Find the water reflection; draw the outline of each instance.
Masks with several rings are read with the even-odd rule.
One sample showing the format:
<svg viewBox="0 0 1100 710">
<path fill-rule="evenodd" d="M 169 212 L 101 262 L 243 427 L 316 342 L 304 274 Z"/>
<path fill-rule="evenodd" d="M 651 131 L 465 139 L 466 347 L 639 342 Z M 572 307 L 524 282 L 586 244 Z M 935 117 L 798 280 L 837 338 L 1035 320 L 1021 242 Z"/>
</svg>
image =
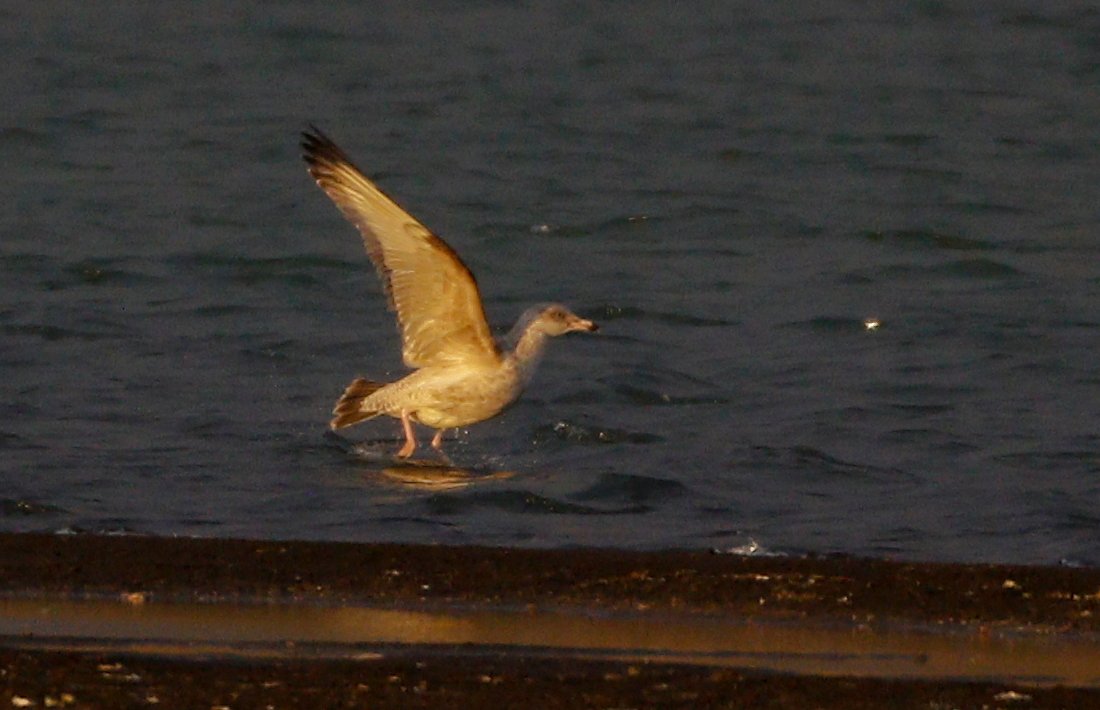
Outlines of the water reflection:
<svg viewBox="0 0 1100 710">
<path fill-rule="evenodd" d="M 447 464 L 437 461 L 424 460 L 424 461 L 411 460 L 404 463 L 386 467 L 378 471 L 374 476 L 383 483 L 409 488 L 434 491 L 445 491 L 465 488 L 489 481 L 510 479 L 515 476 L 515 472 L 472 469 Z"/>
<path fill-rule="evenodd" d="M 463 489 L 482 483 L 510 479 L 517 474 L 513 471 L 501 470 L 484 466 L 457 464 L 444 454 L 436 452 L 429 456 L 398 460 L 394 454 L 401 442 L 389 439 L 352 442 L 331 432 L 326 437 L 329 442 L 369 468 L 364 474 L 367 479 L 384 485 L 435 492 Z"/>
</svg>

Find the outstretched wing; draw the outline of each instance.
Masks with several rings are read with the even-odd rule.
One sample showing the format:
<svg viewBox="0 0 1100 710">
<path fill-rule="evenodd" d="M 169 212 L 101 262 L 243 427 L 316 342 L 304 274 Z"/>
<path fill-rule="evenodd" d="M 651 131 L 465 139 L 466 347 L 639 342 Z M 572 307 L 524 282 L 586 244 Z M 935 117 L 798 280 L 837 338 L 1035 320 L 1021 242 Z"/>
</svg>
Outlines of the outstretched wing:
<svg viewBox="0 0 1100 710">
<path fill-rule="evenodd" d="M 403 341 L 403 360 L 411 368 L 499 358 L 499 350 L 490 333 L 475 278 L 453 249 L 395 203 L 358 170 L 343 151 L 319 130 L 311 126 L 311 131 L 303 132 L 301 145 L 311 175 L 346 217 L 360 232 L 367 252 L 382 279 L 391 309 L 396 313 Z"/>
</svg>

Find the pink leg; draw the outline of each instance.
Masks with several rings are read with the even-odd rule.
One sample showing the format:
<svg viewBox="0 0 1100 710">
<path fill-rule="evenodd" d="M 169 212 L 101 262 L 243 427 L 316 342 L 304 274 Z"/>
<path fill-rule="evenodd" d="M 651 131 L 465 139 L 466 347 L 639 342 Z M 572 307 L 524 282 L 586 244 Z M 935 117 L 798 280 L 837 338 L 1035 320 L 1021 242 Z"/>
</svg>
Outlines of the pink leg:
<svg viewBox="0 0 1100 710">
<path fill-rule="evenodd" d="M 444 430 L 440 429 L 436 433 L 432 440 L 431 445 L 436 451 L 441 461 L 448 466 L 452 465 L 451 461 L 442 449 L 442 442 Z"/>
<path fill-rule="evenodd" d="M 402 448 L 397 452 L 396 456 L 400 458 L 407 458 L 416 450 L 416 440 L 411 421 L 407 412 L 402 410 L 401 415 L 401 419 L 406 439 Z"/>
</svg>

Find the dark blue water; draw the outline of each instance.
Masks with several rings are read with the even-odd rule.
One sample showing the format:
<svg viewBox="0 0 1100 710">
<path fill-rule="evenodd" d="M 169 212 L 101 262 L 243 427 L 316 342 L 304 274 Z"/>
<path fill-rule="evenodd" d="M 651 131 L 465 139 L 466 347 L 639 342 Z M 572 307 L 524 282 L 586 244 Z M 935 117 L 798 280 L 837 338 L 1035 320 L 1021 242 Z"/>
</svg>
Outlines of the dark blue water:
<svg viewBox="0 0 1100 710">
<path fill-rule="evenodd" d="M 0 529 L 553 546 L 672 547 L 830 552 L 925 559 L 1100 564 L 1100 16 L 1090 3 L 740 4 L 438 2 L 414 11 L 403 4 L 286 2 L 256 5 L 119 3 L 109 8 L 45 2 L 0 11 L 3 100 L 0 131 Z M 298 156 L 297 132 L 312 120 L 333 135 L 382 186 L 451 243 L 478 276 L 492 323 L 502 333 L 530 302 L 560 300 L 603 325 L 601 335 L 555 342 L 526 397 L 502 417 L 474 427 L 447 446 L 460 471 L 394 471 L 378 451 L 397 447 L 399 426 L 389 419 L 350 429 L 350 444 L 324 435 L 331 405 L 352 376 L 399 377 L 398 337 L 357 236 L 309 179 Z"/>
</svg>

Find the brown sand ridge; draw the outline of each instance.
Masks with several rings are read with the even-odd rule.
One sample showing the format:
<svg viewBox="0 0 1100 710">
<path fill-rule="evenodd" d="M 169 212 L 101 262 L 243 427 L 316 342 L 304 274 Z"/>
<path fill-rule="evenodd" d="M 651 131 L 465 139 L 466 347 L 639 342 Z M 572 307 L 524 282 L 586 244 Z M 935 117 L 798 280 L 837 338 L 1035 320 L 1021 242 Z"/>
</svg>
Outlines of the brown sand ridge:
<svg viewBox="0 0 1100 710">
<path fill-rule="evenodd" d="M 528 706 L 538 696 L 538 707 L 1100 707 L 1100 662 L 1091 674 L 1100 615 L 1100 569 L 909 563 L 845 558 L 747 558 L 701 552 L 557 550 L 95 536 L 0 535 L 0 594 L 8 599 L 9 623 L 19 600 L 110 600 L 114 607 L 143 606 L 149 612 L 200 601 L 243 624 L 257 602 L 276 610 L 317 609 L 342 614 L 335 637 L 316 637 L 348 646 L 343 635 L 356 608 L 415 611 L 418 625 L 447 630 L 442 635 L 375 637 L 354 659 L 297 648 L 272 654 L 243 652 L 239 646 L 227 654 L 189 640 L 188 652 L 144 652 L 135 645 L 105 639 L 103 631 L 126 627 L 124 613 L 115 624 L 109 610 L 98 612 L 99 630 L 81 639 L 48 640 L 45 633 L 25 630 L 0 642 L 0 708 L 3 703 L 105 707 L 137 703 L 157 707 L 298 707 L 311 698 L 331 707 Z M 889 632 L 845 632 L 844 629 L 917 629 L 922 638 L 938 628 L 934 641 L 949 651 L 952 646 L 966 646 L 958 659 L 991 650 L 992 671 L 943 671 L 942 658 L 922 662 L 932 677 L 891 678 L 891 651 L 862 665 L 845 666 L 844 654 L 857 655 L 864 638 L 879 643 Z M 715 635 L 714 626 L 731 625 L 729 634 L 716 634 L 737 652 L 699 656 L 624 652 L 632 629 L 669 627 L 658 648 L 674 648 L 679 626 Z M 616 628 L 604 649 L 579 641 L 582 631 L 563 631 L 566 643 L 532 632 L 536 641 L 503 646 L 484 630 L 551 619 L 548 629 Z M 775 647 L 747 653 L 735 629 L 780 628 L 797 651 L 824 644 L 796 661 L 809 665 L 761 666 Z M 492 627 L 484 615 L 510 612 Z M 857 652 L 838 652 L 848 635 Z M 996 663 L 1008 663 L 1006 678 L 997 678 Z M 1043 660 L 1066 653 L 1040 670 Z"/>
</svg>

